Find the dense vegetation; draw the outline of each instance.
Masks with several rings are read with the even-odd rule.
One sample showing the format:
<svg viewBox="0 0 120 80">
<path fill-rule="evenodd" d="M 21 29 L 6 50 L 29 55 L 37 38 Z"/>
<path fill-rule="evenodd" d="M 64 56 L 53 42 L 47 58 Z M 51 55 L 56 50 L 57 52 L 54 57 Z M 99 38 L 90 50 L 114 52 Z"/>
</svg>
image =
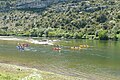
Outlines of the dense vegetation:
<svg viewBox="0 0 120 80">
<path fill-rule="evenodd" d="M 44 37 L 42 36 L 51 37 L 70 38 L 78 38 L 93 39 L 97 39 L 106 40 L 111 39 L 115 40 L 120 39 L 120 1 L 118 0 L 91 0 L 78 2 L 73 0 L 73 1 L 54 4 L 39 12 L 33 12 L 33 9 L 27 10 L 18 10 L 16 9 L 5 12 L 0 12 L 0 35 L 10 35 L 29 36 Z M 41 9 L 37 9 L 37 11 L 39 10 Z"/>
</svg>

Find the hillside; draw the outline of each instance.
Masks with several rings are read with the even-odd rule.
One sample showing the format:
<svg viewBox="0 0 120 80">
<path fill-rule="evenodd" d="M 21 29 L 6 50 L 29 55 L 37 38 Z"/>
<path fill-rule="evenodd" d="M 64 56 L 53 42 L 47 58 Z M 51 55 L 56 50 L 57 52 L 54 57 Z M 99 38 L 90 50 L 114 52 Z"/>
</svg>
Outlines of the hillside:
<svg viewBox="0 0 120 80">
<path fill-rule="evenodd" d="M 118 0 L 98 0 L 100 1 L 94 0 L 87 0 L 89 1 L 83 0 L 39 0 L 35 0 L 29 1 L 31 0 L 18 1 L 12 0 L 14 1 L 3 1 L 1 6 L 0 7 L 0 35 L 10 35 L 29 36 L 33 36 L 44 37 L 42 36 L 53 37 L 72 38 L 78 38 L 99 39 L 104 40 L 111 39 L 115 40 L 120 39 L 120 1 Z M 34 3 L 37 4 L 39 5 L 34 5 Z"/>
</svg>

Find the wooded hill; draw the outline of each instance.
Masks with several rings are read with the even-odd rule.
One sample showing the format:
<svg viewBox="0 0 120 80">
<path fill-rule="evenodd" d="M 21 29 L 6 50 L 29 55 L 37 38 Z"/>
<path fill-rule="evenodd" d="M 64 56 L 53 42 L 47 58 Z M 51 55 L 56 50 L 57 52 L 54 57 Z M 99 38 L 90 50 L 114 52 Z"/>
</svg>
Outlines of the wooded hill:
<svg viewBox="0 0 120 80">
<path fill-rule="evenodd" d="M 6 3 L 2 2 L 0 8 L 0 35 L 8 35 L 27 36 L 31 36 L 44 37 L 42 36 L 50 37 L 69 38 L 76 38 L 95 39 L 99 39 L 104 40 L 111 39 L 115 40 L 120 39 L 120 1 L 118 0 L 84 0 L 75 0 L 67 1 L 63 0 L 62 2 L 53 3 L 45 7 L 39 8 L 41 6 L 33 7 L 26 7 L 18 8 L 18 3 L 20 2 L 13 1 L 9 1 Z M 42 1 L 51 1 L 49 0 L 39 0 Z M 26 4 L 28 5 L 27 1 L 23 6 Z M 9 10 L 4 10 L 7 9 Z"/>
</svg>

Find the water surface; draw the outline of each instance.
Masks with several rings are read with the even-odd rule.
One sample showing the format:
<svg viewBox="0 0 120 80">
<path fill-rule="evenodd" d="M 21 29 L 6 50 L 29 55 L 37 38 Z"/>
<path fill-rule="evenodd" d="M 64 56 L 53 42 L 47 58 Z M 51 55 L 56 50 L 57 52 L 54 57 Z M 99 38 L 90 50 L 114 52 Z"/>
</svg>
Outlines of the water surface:
<svg viewBox="0 0 120 80">
<path fill-rule="evenodd" d="M 97 77 L 107 77 L 111 79 L 111 80 L 115 79 L 116 80 L 118 79 L 119 80 L 120 70 L 120 42 L 118 41 L 107 41 L 89 40 L 63 40 L 59 42 L 55 43 L 61 45 L 62 49 L 61 51 L 56 51 L 52 50 L 53 46 L 46 45 L 30 44 L 30 47 L 26 49 L 24 50 L 26 51 L 20 51 L 16 49 L 16 46 L 19 41 L 2 41 L 1 39 L 0 44 L 0 62 L 10 63 L 24 66 L 33 67 L 42 70 L 56 73 L 64 75 L 80 77 L 82 76 L 85 77 L 92 79 L 96 78 Z M 91 46 L 91 47 L 79 50 L 73 50 L 69 49 L 69 47 L 74 46 L 78 46 L 81 44 L 86 44 Z"/>
</svg>

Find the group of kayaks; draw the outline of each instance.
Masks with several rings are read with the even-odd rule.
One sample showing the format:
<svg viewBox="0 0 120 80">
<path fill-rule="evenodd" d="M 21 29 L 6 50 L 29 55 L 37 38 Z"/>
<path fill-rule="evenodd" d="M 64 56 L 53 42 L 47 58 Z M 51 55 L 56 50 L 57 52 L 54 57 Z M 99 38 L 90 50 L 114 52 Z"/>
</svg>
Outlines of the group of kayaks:
<svg viewBox="0 0 120 80">
<path fill-rule="evenodd" d="M 78 50 L 87 48 L 91 47 L 88 45 L 81 45 L 77 46 L 67 47 L 69 49 L 74 50 Z M 56 50 L 61 50 L 63 48 L 59 47 L 54 47 L 51 49 Z"/>
<path fill-rule="evenodd" d="M 76 46 L 68 47 L 68 49 L 74 50 L 78 50 L 86 48 L 89 48 L 91 46 L 87 45 L 78 45 L 80 46 Z M 25 48 L 29 47 L 29 44 L 25 43 L 18 43 L 18 46 L 17 44 L 16 48 L 21 51 L 25 50 Z M 61 46 L 57 46 L 59 45 L 55 46 L 51 49 L 53 50 L 57 50 L 58 51 L 62 49 Z"/>
<path fill-rule="evenodd" d="M 91 46 L 87 45 L 82 45 L 78 46 L 70 47 L 70 49 L 75 50 L 84 49 L 85 48 L 89 48 Z"/>
</svg>

